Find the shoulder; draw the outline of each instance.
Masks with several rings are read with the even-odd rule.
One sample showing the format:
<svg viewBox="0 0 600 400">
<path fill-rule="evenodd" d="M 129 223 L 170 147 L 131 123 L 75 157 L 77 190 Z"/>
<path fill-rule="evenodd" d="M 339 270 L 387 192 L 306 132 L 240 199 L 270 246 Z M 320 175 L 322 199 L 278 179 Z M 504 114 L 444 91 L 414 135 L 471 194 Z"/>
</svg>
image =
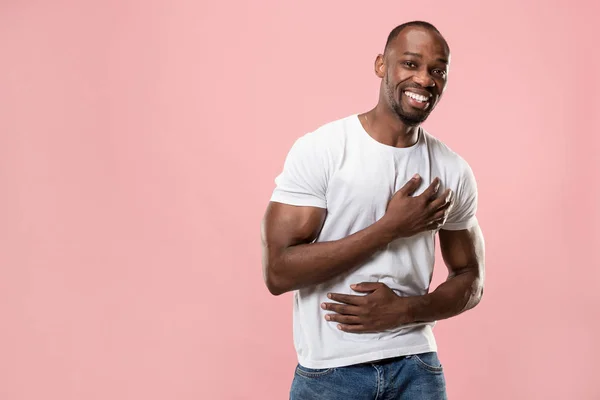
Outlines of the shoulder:
<svg viewBox="0 0 600 400">
<path fill-rule="evenodd" d="M 314 130 L 305 134 L 296 140 L 302 142 L 308 145 L 314 145 L 323 148 L 329 148 L 342 145 L 347 137 L 352 128 L 352 121 L 353 115 L 328 122 L 319 126 Z"/>
<path fill-rule="evenodd" d="M 328 169 L 337 164 L 337 161 L 342 158 L 348 137 L 350 137 L 354 128 L 352 116 L 335 120 L 324 124 L 311 131 L 300 136 L 295 139 L 291 148 L 288 153 L 287 160 L 288 163 L 299 163 L 316 168 L 322 166 Z"/>
<path fill-rule="evenodd" d="M 447 172 L 453 175 L 463 176 L 472 174 L 472 170 L 468 162 L 460 155 L 439 139 L 423 129 L 423 132 L 433 161 L 438 167 L 439 169 Z"/>
<path fill-rule="evenodd" d="M 296 139 L 293 145 L 293 151 L 309 158 L 319 157 L 323 157 L 332 161 L 338 158 L 343 152 L 349 138 L 352 134 L 353 126 L 352 116 L 339 119 L 323 124 L 312 131 L 304 134 Z"/>
</svg>

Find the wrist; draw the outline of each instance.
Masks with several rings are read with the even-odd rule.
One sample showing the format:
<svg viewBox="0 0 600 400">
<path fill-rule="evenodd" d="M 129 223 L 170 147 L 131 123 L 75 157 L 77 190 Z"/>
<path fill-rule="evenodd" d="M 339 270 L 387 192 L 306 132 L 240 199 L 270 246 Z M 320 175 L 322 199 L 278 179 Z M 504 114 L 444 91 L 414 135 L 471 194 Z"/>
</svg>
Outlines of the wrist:
<svg viewBox="0 0 600 400">
<path fill-rule="evenodd" d="M 384 240 L 386 245 L 393 241 L 393 240 L 401 236 L 396 232 L 396 228 L 386 215 L 385 215 L 375 223 L 378 231 L 378 235 Z"/>
<path fill-rule="evenodd" d="M 429 294 L 424 294 L 426 295 L 421 295 L 406 297 L 406 315 L 407 323 L 411 323 L 424 322 L 425 320 L 423 311 L 427 306 L 429 302 Z"/>
<path fill-rule="evenodd" d="M 398 316 L 398 325 L 401 326 L 411 324 L 416 322 L 415 313 L 415 309 L 417 306 L 415 299 L 417 296 L 405 297 L 398 296 L 396 304 L 396 313 Z"/>
</svg>

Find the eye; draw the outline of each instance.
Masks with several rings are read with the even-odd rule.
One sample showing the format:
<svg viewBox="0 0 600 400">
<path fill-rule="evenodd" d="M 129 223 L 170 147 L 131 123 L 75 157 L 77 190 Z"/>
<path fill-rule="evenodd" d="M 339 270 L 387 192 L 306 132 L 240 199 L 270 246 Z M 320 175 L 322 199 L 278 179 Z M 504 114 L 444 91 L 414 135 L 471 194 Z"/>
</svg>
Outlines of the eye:
<svg viewBox="0 0 600 400">
<path fill-rule="evenodd" d="M 414 62 L 410 61 L 406 61 L 403 63 L 406 67 L 411 68 L 415 68 L 416 66 L 416 64 Z"/>
<path fill-rule="evenodd" d="M 433 72 L 435 74 L 443 77 L 444 76 L 446 75 L 446 71 L 441 69 L 434 69 Z"/>
</svg>

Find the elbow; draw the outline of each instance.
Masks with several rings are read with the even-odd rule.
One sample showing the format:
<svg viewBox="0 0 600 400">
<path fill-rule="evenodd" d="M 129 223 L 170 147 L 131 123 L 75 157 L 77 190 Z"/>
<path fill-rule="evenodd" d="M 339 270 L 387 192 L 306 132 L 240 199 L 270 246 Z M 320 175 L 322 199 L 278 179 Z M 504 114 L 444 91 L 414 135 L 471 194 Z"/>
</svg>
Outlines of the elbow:
<svg viewBox="0 0 600 400">
<path fill-rule="evenodd" d="M 278 283 L 277 279 L 271 276 L 267 276 L 264 280 L 267 288 L 272 295 L 277 296 L 278 296 L 286 292 L 286 291 L 282 286 L 282 285 Z"/>
<path fill-rule="evenodd" d="M 474 289 L 473 287 L 471 298 L 472 307 L 474 307 L 478 305 L 481 301 L 483 297 L 484 289 L 483 283 L 481 279 L 477 279 L 475 282 Z"/>
<path fill-rule="evenodd" d="M 270 293 L 275 296 L 278 296 L 289 291 L 284 284 L 282 279 L 276 272 L 271 263 L 267 263 L 263 269 L 263 279 L 266 286 Z"/>
</svg>

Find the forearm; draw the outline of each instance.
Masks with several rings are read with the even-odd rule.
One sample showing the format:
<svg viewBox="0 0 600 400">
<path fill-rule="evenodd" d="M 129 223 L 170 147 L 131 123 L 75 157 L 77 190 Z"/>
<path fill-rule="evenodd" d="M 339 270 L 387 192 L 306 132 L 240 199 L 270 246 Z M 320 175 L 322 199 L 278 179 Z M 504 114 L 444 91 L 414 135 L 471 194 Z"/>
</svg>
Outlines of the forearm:
<svg viewBox="0 0 600 400">
<path fill-rule="evenodd" d="M 279 294 L 324 282 L 359 265 L 376 252 L 382 249 L 393 240 L 393 236 L 384 221 L 380 220 L 374 224 L 345 238 L 335 241 L 321 242 L 291 246 L 281 251 L 270 261 L 268 281 L 269 288 L 273 294 Z"/>
<path fill-rule="evenodd" d="M 410 298 L 409 307 L 411 318 L 413 322 L 430 322 L 444 319 L 452 317 L 462 313 L 476 306 L 481 299 L 483 292 L 483 277 L 481 268 L 475 267 L 464 270 L 466 271 L 456 274 L 443 283 L 432 292 L 422 296 L 415 296 Z"/>
</svg>

